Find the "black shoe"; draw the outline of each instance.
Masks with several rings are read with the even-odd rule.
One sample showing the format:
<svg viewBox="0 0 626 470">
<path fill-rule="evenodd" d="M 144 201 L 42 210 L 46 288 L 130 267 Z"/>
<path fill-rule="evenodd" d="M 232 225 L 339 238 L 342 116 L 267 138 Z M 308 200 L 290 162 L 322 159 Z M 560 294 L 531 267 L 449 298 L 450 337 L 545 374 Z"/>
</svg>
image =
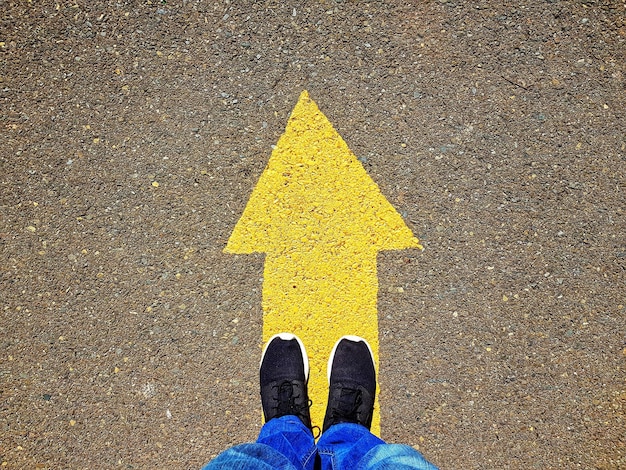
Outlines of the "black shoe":
<svg viewBox="0 0 626 470">
<path fill-rule="evenodd" d="M 357 423 L 370 429 L 372 420 L 376 389 L 376 376 L 372 351 L 365 339 L 355 336 L 344 336 L 335 344 L 328 363 L 329 379 L 329 393 L 327 407 L 323 425 L 323 433 L 332 425 L 340 423 Z"/>
<path fill-rule="evenodd" d="M 298 337 L 289 333 L 281 333 L 271 337 L 263 351 L 260 368 L 260 384 L 262 407 L 266 422 L 272 419 L 288 415 L 295 415 L 311 430 L 311 422 L 309 409 L 310 405 L 307 390 L 309 367 L 308 359 L 304 346 Z"/>
</svg>

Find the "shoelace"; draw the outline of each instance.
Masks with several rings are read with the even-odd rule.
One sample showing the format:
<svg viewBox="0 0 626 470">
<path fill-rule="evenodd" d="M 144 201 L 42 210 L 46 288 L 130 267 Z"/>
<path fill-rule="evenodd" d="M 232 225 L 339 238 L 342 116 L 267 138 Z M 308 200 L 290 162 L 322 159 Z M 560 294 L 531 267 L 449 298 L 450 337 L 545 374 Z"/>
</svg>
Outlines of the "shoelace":
<svg viewBox="0 0 626 470">
<path fill-rule="evenodd" d="M 300 398 L 300 395 L 294 395 L 294 388 L 291 381 L 284 381 L 277 385 L 273 386 L 273 388 L 276 392 L 273 398 L 276 402 L 275 406 L 272 408 L 280 415 L 284 415 L 288 414 L 293 415 L 298 415 L 310 406 L 310 401 L 305 405 L 299 405 L 295 403 L 296 399 Z"/>
<path fill-rule="evenodd" d="M 342 388 L 337 406 L 331 410 L 331 415 L 333 423 L 336 424 L 340 422 L 358 422 L 358 410 L 362 403 L 362 390 L 344 387 Z"/>
<path fill-rule="evenodd" d="M 280 415 L 287 415 L 285 414 L 300 416 L 301 414 L 306 415 L 309 413 L 301 413 L 308 411 L 313 402 L 309 399 L 306 404 L 300 405 L 295 403 L 296 399 L 300 398 L 300 395 L 294 395 L 294 388 L 291 381 L 285 381 L 272 387 L 277 392 L 273 398 L 276 402 L 276 405 L 272 408 Z M 321 430 L 319 426 L 313 426 L 311 429 L 315 440 L 321 435 Z"/>
</svg>

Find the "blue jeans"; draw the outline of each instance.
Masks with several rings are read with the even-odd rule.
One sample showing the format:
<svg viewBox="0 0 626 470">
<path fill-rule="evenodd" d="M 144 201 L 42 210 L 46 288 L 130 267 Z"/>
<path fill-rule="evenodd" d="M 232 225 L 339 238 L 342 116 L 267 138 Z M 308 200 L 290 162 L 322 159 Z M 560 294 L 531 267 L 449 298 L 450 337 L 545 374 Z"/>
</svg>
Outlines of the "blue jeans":
<svg viewBox="0 0 626 470">
<path fill-rule="evenodd" d="M 239 445 L 225 451 L 205 466 L 202 470 L 258 470 L 280 469 L 285 470 L 315 470 L 319 468 L 323 470 L 438 470 L 435 466 L 428 462 L 418 451 L 407 445 L 387 444 L 361 425 L 348 423 L 333 425 L 322 435 L 316 445 L 311 431 L 295 416 L 285 416 L 268 421 L 261 430 L 257 442 Z"/>
</svg>

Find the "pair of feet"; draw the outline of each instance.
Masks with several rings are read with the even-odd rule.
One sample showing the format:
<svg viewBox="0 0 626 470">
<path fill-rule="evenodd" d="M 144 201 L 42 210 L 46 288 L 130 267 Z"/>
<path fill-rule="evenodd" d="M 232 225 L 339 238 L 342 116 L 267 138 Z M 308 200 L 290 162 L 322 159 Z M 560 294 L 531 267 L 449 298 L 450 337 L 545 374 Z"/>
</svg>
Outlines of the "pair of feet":
<svg viewBox="0 0 626 470">
<path fill-rule="evenodd" d="M 329 396 L 322 431 L 323 433 L 332 425 L 342 423 L 356 423 L 370 429 L 372 420 L 376 388 L 376 380 L 373 356 L 369 344 L 362 338 L 355 336 L 343 336 L 335 345 L 331 353 L 328 364 Z M 307 388 L 309 369 L 308 359 L 304 346 L 298 337 L 289 333 L 281 333 L 270 338 L 263 351 L 260 369 L 260 379 L 262 407 L 266 422 L 287 415 L 295 415 L 312 431 L 309 409 L 311 403 L 308 397 Z"/>
</svg>

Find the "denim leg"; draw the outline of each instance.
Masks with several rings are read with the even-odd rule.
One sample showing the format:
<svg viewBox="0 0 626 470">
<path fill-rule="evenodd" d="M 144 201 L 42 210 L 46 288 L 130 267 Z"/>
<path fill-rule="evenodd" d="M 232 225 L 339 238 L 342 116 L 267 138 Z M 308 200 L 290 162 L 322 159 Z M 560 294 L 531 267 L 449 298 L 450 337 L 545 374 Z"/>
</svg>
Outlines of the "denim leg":
<svg viewBox="0 0 626 470">
<path fill-rule="evenodd" d="M 214 459 L 202 468 L 202 470 L 272 470 L 276 469 L 285 470 L 301 470 L 301 467 L 296 467 L 282 454 L 268 445 L 255 443 L 248 443 L 235 446 L 221 453 Z"/>
<path fill-rule="evenodd" d="M 438 470 L 437 467 L 430 463 L 416 450 L 408 445 L 392 444 L 381 444 L 371 449 L 359 462 L 355 469 L 358 470 Z"/>
<path fill-rule="evenodd" d="M 263 426 L 256 443 L 249 443 L 236 446 L 223 452 L 203 468 L 203 470 L 224 470 L 228 469 L 239 470 L 271 470 L 275 469 L 288 470 L 313 470 L 316 449 L 312 433 L 296 416 L 284 416 L 269 421 Z"/>
<path fill-rule="evenodd" d="M 418 451 L 409 446 L 393 444 L 387 444 L 382 440 L 370 433 L 368 429 L 358 424 L 343 423 L 331 426 L 321 437 L 318 442 L 318 450 L 324 470 L 387 470 L 391 469 L 410 470 L 437 470 L 437 468 L 425 460 Z"/>
<path fill-rule="evenodd" d="M 384 441 L 374 435 L 365 427 L 358 424 L 350 423 L 342 423 L 331 426 L 327 431 L 323 433 L 318 442 L 318 452 L 321 458 L 323 470 L 351 470 L 355 469 L 360 460 L 373 448 L 384 443 Z"/>
<path fill-rule="evenodd" d="M 314 460 L 316 453 L 316 448 L 312 432 L 295 416 L 288 415 L 278 418 L 271 419 L 262 428 L 256 443 L 268 445 L 286 457 L 294 466 L 297 470 L 313 470 Z"/>
</svg>

